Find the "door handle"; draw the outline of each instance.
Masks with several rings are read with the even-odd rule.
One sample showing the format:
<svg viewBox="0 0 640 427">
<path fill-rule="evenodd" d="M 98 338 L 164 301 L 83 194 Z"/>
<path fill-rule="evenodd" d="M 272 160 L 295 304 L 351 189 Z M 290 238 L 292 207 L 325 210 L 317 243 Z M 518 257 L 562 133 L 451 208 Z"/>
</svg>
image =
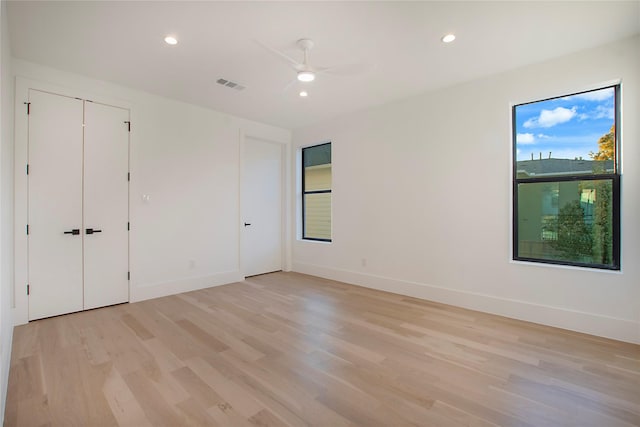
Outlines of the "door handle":
<svg viewBox="0 0 640 427">
<path fill-rule="evenodd" d="M 86 230 L 86 234 L 102 233 L 101 232 L 103 231 L 98 229 L 87 228 Z"/>
<path fill-rule="evenodd" d="M 247 227 L 245 226 L 249 226 L 252 224 L 250 223 L 246 223 L 245 221 L 244 226 Z"/>
<path fill-rule="evenodd" d="M 67 234 L 78 235 L 80 234 L 80 229 L 71 229 L 73 230 L 63 232 L 63 234 Z"/>
</svg>

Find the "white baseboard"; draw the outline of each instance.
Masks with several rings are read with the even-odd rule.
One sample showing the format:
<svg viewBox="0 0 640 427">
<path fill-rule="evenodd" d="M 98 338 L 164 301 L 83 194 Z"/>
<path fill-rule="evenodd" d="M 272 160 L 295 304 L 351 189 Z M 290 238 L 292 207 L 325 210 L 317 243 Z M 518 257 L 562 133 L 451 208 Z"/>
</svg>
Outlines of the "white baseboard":
<svg viewBox="0 0 640 427">
<path fill-rule="evenodd" d="M 2 374 L 0 377 L 1 384 L 0 395 L 1 403 L 0 412 L 0 416 L 4 420 L 9 374 L 12 350 L 13 325 L 9 326 L 1 325 L 4 329 L 2 339 L 2 353 L 0 357 L 0 363 L 2 364 L 0 371 Z"/>
<path fill-rule="evenodd" d="M 243 281 L 244 277 L 240 271 L 230 271 L 207 276 L 187 278 L 178 280 L 144 285 L 132 286 L 130 290 L 130 302 L 135 302 L 186 292 Z"/>
<path fill-rule="evenodd" d="M 558 307 L 541 305 L 524 301 L 504 298 L 488 295 L 439 287 L 422 283 L 401 280 L 312 264 L 293 261 L 293 271 L 370 288 L 423 299 L 531 322 L 618 340 L 627 342 L 640 344 L 640 322 L 606 316 Z"/>
<path fill-rule="evenodd" d="M 243 281 L 244 277 L 240 271 L 229 271 L 207 276 L 186 278 L 178 280 L 157 283 L 137 285 L 133 281 L 130 286 L 130 297 L 129 301 L 130 303 L 186 292 L 217 286 Z M 14 325 L 16 326 L 28 323 L 28 310 L 25 299 L 25 304 L 13 309 L 13 315 Z"/>
</svg>

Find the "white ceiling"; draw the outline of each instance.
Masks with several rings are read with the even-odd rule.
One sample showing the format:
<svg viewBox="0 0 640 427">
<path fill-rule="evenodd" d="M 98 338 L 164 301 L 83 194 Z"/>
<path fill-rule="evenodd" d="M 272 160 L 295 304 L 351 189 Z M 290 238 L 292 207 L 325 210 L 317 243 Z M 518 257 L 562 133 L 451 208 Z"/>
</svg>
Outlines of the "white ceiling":
<svg viewBox="0 0 640 427">
<path fill-rule="evenodd" d="M 116 83 L 270 124 L 292 129 L 350 112 L 611 42 L 640 32 L 640 1 L 502 2 L 265 2 L 162 2 L 94 1 L 48 2 L 15 1 L 7 3 L 12 51 L 14 57 Z M 310 55 L 312 65 L 323 66 L 358 62 L 375 65 L 364 73 L 347 76 L 322 75 L 306 86 L 310 96 L 304 100 L 297 95 L 303 84 L 297 83 L 286 91 L 282 90 L 295 78 L 295 72 L 285 63 L 267 52 L 257 44 L 256 39 L 301 60 L 301 53 L 295 46 L 296 39 L 312 38 L 316 45 Z M 245 90 L 238 92 L 215 83 L 218 78 L 229 79 L 246 86 Z M 448 45 L 441 43 L 440 37 L 454 31 L 458 40 Z M 162 41 L 166 34 L 174 34 L 180 43 L 170 47 Z"/>
</svg>

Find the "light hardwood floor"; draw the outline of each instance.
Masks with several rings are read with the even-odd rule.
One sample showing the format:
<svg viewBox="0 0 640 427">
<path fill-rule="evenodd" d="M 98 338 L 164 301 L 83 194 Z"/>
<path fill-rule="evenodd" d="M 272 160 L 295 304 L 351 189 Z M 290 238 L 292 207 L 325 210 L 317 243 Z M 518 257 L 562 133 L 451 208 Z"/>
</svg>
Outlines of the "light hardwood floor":
<svg viewBox="0 0 640 427">
<path fill-rule="evenodd" d="M 244 282 L 136 303 L 117 306 L 42 320 L 15 328 L 5 422 L 5 426 L 150 426 L 304 426 L 588 426 L 607 427 L 640 425 L 640 346 L 594 337 L 293 273 L 277 273 L 250 278 Z"/>
</svg>

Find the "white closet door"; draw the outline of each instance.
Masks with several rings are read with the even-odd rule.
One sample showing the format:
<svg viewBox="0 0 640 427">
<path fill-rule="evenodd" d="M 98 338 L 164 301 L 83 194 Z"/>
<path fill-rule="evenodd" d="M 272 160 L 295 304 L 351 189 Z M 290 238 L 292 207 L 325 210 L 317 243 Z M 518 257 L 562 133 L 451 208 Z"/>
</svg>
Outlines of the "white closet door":
<svg viewBox="0 0 640 427">
<path fill-rule="evenodd" d="M 128 179 L 129 137 L 128 127 L 125 122 L 129 120 L 129 110 L 91 102 L 85 102 L 84 182 L 84 308 L 89 309 L 129 301 L 128 272 Z"/>
<path fill-rule="evenodd" d="M 30 292 L 29 301 L 29 320 L 83 310 L 82 255 L 82 185 L 83 101 L 30 89 L 29 139 L 28 214 L 29 233 L 28 238 L 28 255 Z M 77 234 L 71 234 L 73 229 L 78 230 Z"/>
<path fill-rule="evenodd" d="M 243 226 L 242 257 L 243 276 L 249 276 L 282 270 L 282 145 L 250 138 L 246 138 L 244 146 L 243 159 L 243 173 L 242 206 L 244 222 Z"/>
</svg>

